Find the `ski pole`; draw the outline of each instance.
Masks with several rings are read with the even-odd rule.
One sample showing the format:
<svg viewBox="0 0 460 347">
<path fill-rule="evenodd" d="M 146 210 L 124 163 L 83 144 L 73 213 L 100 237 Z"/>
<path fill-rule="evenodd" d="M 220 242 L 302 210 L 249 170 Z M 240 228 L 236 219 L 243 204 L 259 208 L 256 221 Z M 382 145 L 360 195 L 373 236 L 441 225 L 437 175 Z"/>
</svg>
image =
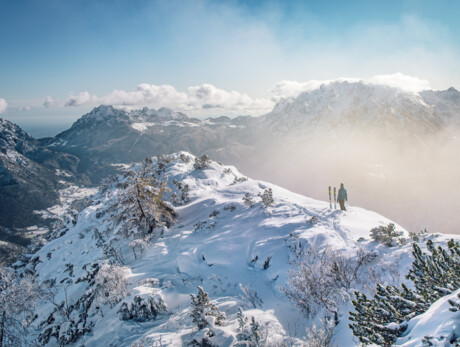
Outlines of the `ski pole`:
<svg viewBox="0 0 460 347">
<path fill-rule="evenodd" d="M 336 187 L 334 187 L 334 209 L 337 209 L 337 205 L 336 194 Z"/>
</svg>

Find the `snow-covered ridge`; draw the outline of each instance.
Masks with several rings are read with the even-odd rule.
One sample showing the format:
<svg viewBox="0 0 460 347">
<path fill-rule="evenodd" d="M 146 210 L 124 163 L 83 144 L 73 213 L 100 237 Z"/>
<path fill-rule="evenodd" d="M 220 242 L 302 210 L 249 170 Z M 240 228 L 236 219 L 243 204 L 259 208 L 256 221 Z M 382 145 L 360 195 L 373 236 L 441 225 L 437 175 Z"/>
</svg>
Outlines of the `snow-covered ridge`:
<svg viewBox="0 0 460 347">
<path fill-rule="evenodd" d="M 275 134 L 287 134 L 298 137 L 296 133 L 322 134 L 337 128 L 348 128 L 358 132 L 366 128 L 399 129 L 409 133 L 434 132 L 450 124 L 459 125 L 460 121 L 454 116 L 460 109 L 460 93 L 453 88 L 446 91 L 422 91 L 414 92 L 393 86 L 356 80 L 356 81 L 339 80 L 324 84 L 309 91 L 302 92 L 299 96 L 279 100 L 271 112 L 252 123 L 256 127 L 262 124 L 263 133 L 269 131 Z M 117 108 L 102 105 L 80 118 L 74 125 L 105 122 L 107 127 L 115 123 L 125 123 L 138 132 L 145 133 L 159 131 L 166 126 L 183 127 L 204 127 L 218 125 L 231 128 L 239 128 L 239 120 L 223 117 L 209 118 L 205 120 L 193 119 L 182 113 L 166 108 L 156 110 L 147 108 L 135 109 L 128 107 Z M 254 128 L 254 133 L 258 135 L 258 130 Z M 254 116 L 248 118 L 254 120 Z"/>
<path fill-rule="evenodd" d="M 397 128 L 418 129 L 427 129 L 433 131 L 451 123 L 451 118 L 447 115 L 456 111 L 458 107 L 458 100 L 455 96 L 460 94 L 453 88 L 445 92 L 426 92 L 414 93 L 397 88 L 383 85 L 365 83 L 361 81 L 353 82 L 342 81 L 330 83 L 308 92 L 304 92 L 294 98 L 282 99 L 275 106 L 272 112 L 267 115 L 267 119 L 271 126 L 284 131 L 295 130 L 299 127 L 304 128 L 309 127 L 318 132 L 329 130 L 339 125 L 358 129 L 366 127 L 391 126 Z M 450 98 L 442 97 L 446 93 L 452 94 Z"/>
<path fill-rule="evenodd" d="M 14 149 L 20 142 L 25 141 L 32 142 L 33 138 L 19 127 L 15 124 L 7 120 L 0 118 L 0 148 L 4 150 L 7 148 Z"/>
<path fill-rule="evenodd" d="M 368 265 L 378 272 L 394 265 L 399 273 L 407 273 L 411 248 L 409 244 L 390 248 L 370 241 L 369 230 L 374 227 L 389 224 L 389 220 L 373 212 L 351 206 L 347 212 L 330 209 L 328 203 L 307 198 L 266 182 L 247 179 L 233 167 L 211 162 L 208 167 L 199 170 L 194 167 L 195 157 L 185 152 L 143 164 L 137 164 L 127 169 L 125 174 L 109 182 L 92 198 L 92 202 L 81 213 L 65 218 L 62 229 L 57 230 L 57 238 L 49 242 L 33 256 L 23 271 L 34 271 L 40 280 L 55 284 L 55 301 L 83 307 L 86 314 L 84 323 L 80 311 L 72 309 L 66 318 L 59 314 L 52 303 L 41 303 L 36 323 L 45 322 L 38 331 L 51 334 L 45 345 L 56 345 L 55 336 L 66 338 L 76 335 L 78 343 L 87 346 L 115 345 L 128 346 L 136 340 L 144 339 L 148 345 L 158 344 L 178 346 L 199 338 L 202 334 L 190 320 L 190 294 L 196 294 L 198 285 L 203 287 L 220 310 L 226 314 L 226 322 L 223 327 L 211 326 L 215 334 L 212 341 L 221 346 L 236 345 L 239 334 L 237 318 L 238 308 L 242 307 L 246 316 L 254 316 L 268 330 L 267 345 L 273 345 L 288 340 L 295 344 L 301 344 L 305 329 L 310 324 L 280 291 L 288 282 L 288 272 L 299 251 L 313 247 L 323 250 L 327 247 L 339 250 L 343 254 L 354 256 L 360 248 L 375 254 L 373 262 Z M 138 228 L 125 213 L 125 194 L 132 186 L 132 178 L 153 176 L 164 181 L 171 190 L 163 189 L 167 208 L 174 208 L 176 223 L 158 227 L 150 237 L 136 238 Z M 120 294 L 120 300 L 107 301 L 97 295 L 100 277 L 111 271 L 127 278 L 124 292 L 111 292 L 110 300 Z M 151 300 L 156 310 L 155 317 L 134 325 L 126 313 L 137 297 L 141 300 Z M 346 309 L 342 309 L 336 334 L 342 346 L 353 346 L 354 342 L 347 325 Z M 268 189 L 272 190 L 274 202 L 273 207 L 263 207 L 258 195 Z M 252 306 L 244 297 L 241 286 L 255 291 L 262 300 Z M 246 192 L 252 196 L 254 206 L 250 207 L 242 202 Z M 439 242 L 446 240 L 447 236 L 429 236 Z M 79 336 L 76 331 L 84 331 L 82 325 L 92 331 Z M 297 332 L 292 340 L 289 335 L 293 326 Z M 397 226 L 406 238 L 408 233 Z M 385 271 L 380 279 L 385 282 Z"/>
<path fill-rule="evenodd" d="M 141 131 L 145 130 L 147 127 L 155 125 L 155 121 L 159 123 L 167 121 L 178 121 L 176 122 L 186 121 L 189 119 L 186 115 L 180 112 L 176 112 L 167 108 L 161 108 L 156 110 L 145 107 L 141 109 L 133 109 L 133 110 L 122 108 L 124 107 L 118 108 L 108 105 L 101 105 L 82 117 L 74 123 L 73 128 L 84 124 L 93 123 L 98 123 L 125 122 L 131 125 L 135 129 Z"/>
<path fill-rule="evenodd" d="M 307 91 L 302 92 L 295 97 L 283 98 L 278 101 L 271 112 L 261 117 L 263 121 L 277 132 L 314 125 L 315 130 L 325 130 L 338 124 L 353 123 L 348 125 L 355 126 L 389 124 L 410 129 L 414 125 L 432 130 L 438 129 L 444 125 L 454 124 L 458 125 L 460 121 L 455 116 L 460 109 L 460 94 L 454 87 L 444 91 L 422 90 L 415 91 L 396 85 L 352 79 L 341 79 L 334 81 L 329 81 Z M 79 119 L 74 126 L 95 122 L 125 122 L 131 125 L 133 129 L 143 133 L 151 127 L 173 125 L 180 126 L 200 126 L 216 124 L 228 124 L 234 127 L 236 123 L 227 117 L 208 118 L 205 122 L 190 118 L 184 114 L 164 107 L 156 110 L 145 107 L 138 109 L 126 106 L 115 107 L 108 105 L 101 105 Z M 165 124 L 168 120 L 173 122 Z"/>
<path fill-rule="evenodd" d="M 67 173 L 63 178 L 67 181 L 72 181 L 76 178 L 70 174 L 73 170 L 78 159 L 66 153 L 56 152 L 41 145 L 39 141 L 33 138 L 18 126 L 8 121 L 0 119 L 0 226 L 15 230 L 34 225 L 41 225 L 45 223 L 41 218 L 33 213 L 34 210 L 46 208 L 56 203 L 58 196 L 57 190 L 60 185 L 56 169 L 60 170 L 60 174 Z"/>
<path fill-rule="evenodd" d="M 460 289 L 453 293 L 445 296 L 436 301 L 425 313 L 415 317 L 408 322 L 408 327 L 404 334 L 395 342 L 399 345 L 408 347 L 423 346 L 454 346 L 453 341 L 459 340 L 460 334 Z"/>
</svg>

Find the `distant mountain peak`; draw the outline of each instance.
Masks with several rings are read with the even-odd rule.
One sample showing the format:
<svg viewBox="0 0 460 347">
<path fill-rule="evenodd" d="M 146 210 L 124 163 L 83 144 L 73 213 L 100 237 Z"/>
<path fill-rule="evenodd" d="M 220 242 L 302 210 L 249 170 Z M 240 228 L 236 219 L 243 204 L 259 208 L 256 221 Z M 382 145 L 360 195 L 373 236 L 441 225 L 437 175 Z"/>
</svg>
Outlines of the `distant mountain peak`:
<svg viewBox="0 0 460 347">
<path fill-rule="evenodd" d="M 188 119 L 188 116 L 181 112 L 177 112 L 171 109 L 166 107 L 162 107 L 156 111 L 154 109 L 150 109 L 150 111 L 154 112 L 159 118 L 164 119 L 169 119 L 184 120 Z"/>
<path fill-rule="evenodd" d="M 0 118 L 0 148 L 15 147 L 18 143 L 26 141 L 27 142 L 33 142 L 34 140 L 30 135 L 23 130 L 17 125 L 5 119 Z"/>
<path fill-rule="evenodd" d="M 120 109 L 115 108 L 110 105 L 101 105 L 96 107 L 88 113 L 83 116 L 74 123 L 74 125 L 83 123 L 92 122 L 97 122 L 104 121 L 108 119 L 119 118 L 123 118 L 127 119 L 125 111 Z"/>
<path fill-rule="evenodd" d="M 183 113 L 174 111 L 174 110 L 164 107 L 157 110 L 146 107 L 139 109 L 132 109 L 132 110 L 121 108 L 117 108 L 110 105 L 101 105 L 96 107 L 88 113 L 80 118 L 73 124 L 76 126 L 83 124 L 97 122 L 95 123 L 103 122 L 107 125 L 111 125 L 106 122 L 111 121 L 122 122 L 130 124 L 135 124 L 145 122 L 172 120 L 178 120 L 180 121 L 190 119 Z"/>
<path fill-rule="evenodd" d="M 319 88 L 301 93 L 295 98 L 283 99 L 278 102 L 272 111 L 267 116 L 272 126 L 279 132 L 288 134 L 306 129 L 310 132 L 318 130 L 328 131 L 339 126 L 345 126 L 356 131 L 367 125 L 371 125 L 375 128 L 401 129 L 421 129 L 433 131 L 446 121 L 443 117 L 434 113 L 431 106 L 432 102 L 426 98 L 427 92 L 416 93 L 392 86 L 368 83 L 361 81 L 352 82 L 348 81 L 336 81 L 328 84 L 324 84 Z"/>
</svg>

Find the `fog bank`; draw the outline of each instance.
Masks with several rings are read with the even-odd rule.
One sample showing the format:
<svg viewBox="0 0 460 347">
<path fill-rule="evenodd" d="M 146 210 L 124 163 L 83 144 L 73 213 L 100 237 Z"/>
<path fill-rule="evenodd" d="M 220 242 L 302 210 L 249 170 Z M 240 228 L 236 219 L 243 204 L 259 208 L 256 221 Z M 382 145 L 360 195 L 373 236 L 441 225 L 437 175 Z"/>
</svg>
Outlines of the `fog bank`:
<svg viewBox="0 0 460 347">
<path fill-rule="evenodd" d="M 349 136 L 352 129 L 343 129 L 339 132 L 346 135 L 309 136 L 307 140 L 273 144 L 270 148 L 260 149 L 260 156 L 268 155 L 261 165 L 245 164 L 248 175 L 275 183 L 293 191 L 321 200 L 328 200 L 328 186 L 339 186 L 343 182 L 348 191 L 350 205 L 372 210 L 392 219 L 411 231 L 417 232 L 426 228 L 431 232 L 450 233 L 459 234 L 460 216 L 458 205 L 460 198 L 460 130 L 455 128 L 429 133 L 408 136 L 369 128 L 362 131 L 359 135 Z M 260 162 L 254 159 L 253 163 Z"/>
</svg>

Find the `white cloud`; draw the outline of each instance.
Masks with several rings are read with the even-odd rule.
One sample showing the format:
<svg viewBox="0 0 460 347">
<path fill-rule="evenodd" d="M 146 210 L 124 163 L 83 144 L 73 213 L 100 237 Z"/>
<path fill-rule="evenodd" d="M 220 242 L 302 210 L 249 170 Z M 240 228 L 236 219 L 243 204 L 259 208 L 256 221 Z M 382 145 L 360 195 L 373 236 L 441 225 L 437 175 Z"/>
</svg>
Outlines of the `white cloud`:
<svg viewBox="0 0 460 347">
<path fill-rule="evenodd" d="M 96 102 L 96 98 L 95 96 L 91 96 L 89 92 L 85 91 L 84 91 L 75 96 L 73 95 L 68 98 L 65 103 L 65 106 L 79 106 L 87 104 L 92 104 Z"/>
<path fill-rule="evenodd" d="M 54 107 L 58 106 L 58 100 L 50 96 L 47 96 L 44 103 L 43 102 L 43 106 L 47 108 Z"/>
<path fill-rule="evenodd" d="M 270 91 L 272 95 L 272 100 L 276 101 L 282 98 L 296 97 L 303 92 L 308 92 L 317 89 L 321 87 L 321 85 L 326 85 L 335 82 L 341 82 L 345 81 L 352 82 L 357 82 L 361 79 L 353 78 L 339 78 L 334 80 L 312 80 L 305 82 L 292 81 L 284 80 L 277 83 Z"/>
<path fill-rule="evenodd" d="M 201 84 L 203 85 L 190 87 L 187 89 L 187 93 L 192 104 L 194 104 L 202 108 L 219 108 L 235 110 L 246 110 L 251 111 L 264 109 L 272 106 L 269 100 L 253 98 L 246 94 L 235 91 L 226 91 L 209 84 Z"/>
<path fill-rule="evenodd" d="M 5 112 L 8 106 L 8 104 L 4 98 L 0 98 L 0 114 Z"/>
<path fill-rule="evenodd" d="M 145 107 L 158 108 L 167 107 L 193 115 L 202 115 L 219 113 L 260 115 L 271 111 L 277 101 L 283 98 L 296 97 L 303 92 L 308 92 L 319 88 L 323 85 L 339 82 L 361 82 L 367 84 L 382 85 L 396 88 L 408 92 L 417 92 L 431 88 L 427 80 L 397 73 L 389 75 L 379 75 L 369 79 L 349 78 L 340 78 L 332 80 L 312 80 L 303 82 L 284 80 L 276 84 L 270 91 L 271 98 L 255 98 L 238 91 L 229 91 L 218 88 L 210 84 L 203 84 L 189 87 L 184 91 L 179 91 L 171 85 L 155 85 L 141 82 L 134 91 L 115 90 L 104 96 L 91 95 L 87 90 L 77 94 L 73 94 L 64 100 L 58 99 L 48 96 L 43 105 L 47 107 L 74 106 L 94 106 L 102 104 L 116 106 Z"/>
<path fill-rule="evenodd" d="M 408 76 L 401 73 L 396 73 L 389 75 L 379 75 L 372 78 L 367 82 L 372 83 L 370 84 L 384 85 L 397 88 L 405 91 L 414 92 L 418 92 L 431 89 L 429 82 L 426 80 L 418 78 L 419 77 Z"/>
<path fill-rule="evenodd" d="M 20 112 L 29 111 L 31 110 L 31 107 L 29 106 L 20 106 L 22 107 L 18 107 L 18 111 Z"/>
<path fill-rule="evenodd" d="M 218 109 L 222 112 L 240 111 L 244 113 L 258 114 L 270 111 L 274 104 L 271 100 L 260 98 L 252 98 L 247 94 L 236 91 L 227 91 L 216 87 L 210 84 L 205 84 L 188 87 L 185 93 L 177 90 L 172 85 L 156 85 L 143 83 L 138 85 L 136 90 L 132 91 L 116 90 L 107 95 L 101 97 L 93 95 L 86 91 L 71 96 L 63 101 L 58 100 L 51 97 L 47 97 L 44 106 L 49 107 L 62 105 L 69 106 L 74 106 L 108 104 L 118 106 L 134 106 L 141 107 L 146 106 L 155 108 L 168 107 L 178 110 L 187 111 L 193 113 L 206 113 L 206 110 Z"/>
<path fill-rule="evenodd" d="M 366 84 L 380 85 L 387 86 L 399 89 L 403 91 L 416 93 L 425 90 L 431 89 L 430 85 L 428 81 L 417 77 L 405 75 L 401 73 L 394 73 L 396 74 L 382 75 L 375 76 L 369 79 L 349 78 L 340 78 L 333 80 L 313 80 L 305 82 L 291 81 L 282 81 L 276 84 L 274 88 L 270 90 L 272 96 L 272 100 L 277 101 L 282 98 L 296 97 L 303 92 L 308 92 L 317 89 L 322 85 L 327 85 L 336 82 L 362 82 Z"/>
</svg>

